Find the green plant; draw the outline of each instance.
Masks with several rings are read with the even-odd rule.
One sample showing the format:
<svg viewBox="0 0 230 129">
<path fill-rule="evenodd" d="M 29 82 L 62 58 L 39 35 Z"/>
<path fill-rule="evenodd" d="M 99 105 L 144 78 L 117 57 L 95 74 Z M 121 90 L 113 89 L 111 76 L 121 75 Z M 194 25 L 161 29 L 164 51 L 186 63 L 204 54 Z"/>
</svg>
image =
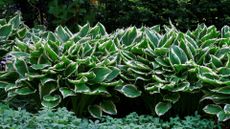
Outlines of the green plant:
<svg viewBox="0 0 230 129">
<path fill-rule="evenodd" d="M 66 128 L 90 129 L 106 129 L 110 128 L 119 129 L 133 129 L 131 128 L 140 129 L 144 128 L 149 129 L 155 128 L 158 129 L 171 129 L 171 128 L 175 129 L 182 128 L 191 129 L 195 128 L 200 129 L 213 129 L 218 127 L 221 128 L 220 123 L 216 124 L 211 120 L 201 118 L 197 113 L 193 116 L 188 116 L 184 119 L 180 119 L 179 117 L 170 118 L 167 122 L 161 119 L 146 115 L 139 115 L 136 113 L 132 113 L 123 118 L 113 118 L 109 116 L 104 117 L 101 119 L 96 121 L 84 118 L 77 118 L 73 112 L 68 111 L 64 108 L 59 108 L 56 110 L 47 109 L 43 109 L 36 114 L 32 114 L 23 110 L 13 110 L 6 105 L 0 104 L 0 123 L 1 121 L 0 127 L 4 129 L 10 128 L 15 129 L 21 129 L 25 128 L 30 129 L 53 128 L 61 129 Z"/>
<path fill-rule="evenodd" d="M 164 30 L 159 26 L 135 28 L 137 27 L 130 27 L 126 29 L 119 29 L 113 33 L 108 34 L 102 24 L 99 23 L 92 27 L 88 24 L 79 27 L 79 32 L 74 34 L 66 27 L 58 26 L 54 32 L 49 31 L 43 26 L 39 26 L 28 30 L 24 37 L 15 39 L 15 45 L 9 55 L 13 58 L 7 62 L 7 67 L 6 71 L 0 73 L 1 87 L 8 93 L 7 100 L 21 96 L 31 96 L 37 103 L 37 105 L 52 108 L 59 106 L 66 106 L 70 108 L 79 115 L 84 115 L 87 108 L 91 115 L 98 118 L 102 116 L 102 112 L 110 114 L 117 114 L 117 110 L 115 104 L 118 97 L 122 95 L 128 98 L 142 97 L 142 93 L 147 97 L 152 98 L 156 96 L 155 100 L 145 101 L 151 111 L 161 117 L 166 113 L 182 99 L 184 93 L 204 95 L 202 99 L 198 97 L 201 103 L 205 100 L 209 100 L 205 106 L 204 111 L 208 113 L 217 115 L 220 121 L 226 121 L 230 118 L 229 107 L 229 64 L 230 60 L 229 51 L 229 33 L 230 27 L 225 26 L 219 32 L 215 26 L 208 26 L 201 24 L 193 31 L 188 30 L 186 33 L 180 32 L 174 25 L 168 26 L 164 26 Z"/>
</svg>

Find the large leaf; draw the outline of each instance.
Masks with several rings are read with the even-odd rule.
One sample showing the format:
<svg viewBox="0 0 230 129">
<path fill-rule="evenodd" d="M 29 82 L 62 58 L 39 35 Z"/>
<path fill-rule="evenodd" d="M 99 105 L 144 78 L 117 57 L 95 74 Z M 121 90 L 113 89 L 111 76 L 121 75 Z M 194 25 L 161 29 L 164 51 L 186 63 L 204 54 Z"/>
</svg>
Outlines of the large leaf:
<svg viewBox="0 0 230 129">
<path fill-rule="evenodd" d="M 5 25 L 0 27 L 0 37 L 5 39 L 9 37 L 12 32 L 12 25 L 7 24 Z"/>
<path fill-rule="evenodd" d="M 126 84 L 128 85 L 125 85 L 121 87 L 117 87 L 116 89 L 120 92 L 126 96 L 130 98 L 135 98 L 140 96 L 141 95 L 141 91 L 138 90 L 135 85 L 130 84 Z"/>
<path fill-rule="evenodd" d="M 58 95 L 53 95 L 55 96 L 51 95 L 46 95 L 45 97 L 44 95 L 42 102 L 41 101 L 42 106 L 50 108 L 53 108 L 59 105 L 61 101 L 61 97 Z"/>
<path fill-rule="evenodd" d="M 171 109 L 172 105 L 170 102 L 159 102 L 155 107 L 155 111 L 158 116 L 162 116 L 163 115 L 170 110 L 168 109 Z"/>
<path fill-rule="evenodd" d="M 115 104 L 111 101 L 104 101 L 100 103 L 100 106 L 105 113 L 113 115 L 117 114 L 117 112 Z"/>
<path fill-rule="evenodd" d="M 101 106 L 95 105 L 90 105 L 89 107 L 88 105 L 88 110 L 91 115 L 92 116 L 96 118 L 101 118 L 102 116 L 102 111 L 100 107 Z"/>
<path fill-rule="evenodd" d="M 129 28 L 123 36 L 121 40 L 123 41 L 121 42 L 127 46 L 131 44 L 132 44 L 135 39 L 137 35 L 137 31 L 136 27 L 131 27 L 133 28 Z"/>
<path fill-rule="evenodd" d="M 22 77 L 24 77 L 26 73 L 29 73 L 28 67 L 25 61 L 25 60 L 18 58 L 16 58 L 14 62 L 13 66 L 17 73 Z"/>
<path fill-rule="evenodd" d="M 112 75 L 111 72 L 112 72 L 109 68 L 103 67 L 98 67 L 100 68 L 96 68 L 92 69 L 92 73 L 93 71 L 96 76 L 95 78 L 91 79 L 91 81 L 96 82 L 102 82 L 103 81 L 111 74 L 111 76 L 110 78 L 113 77 L 113 73 Z"/>
<path fill-rule="evenodd" d="M 187 62 L 188 60 L 186 53 L 179 47 L 175 45 L 174 44 L 170 50 L 170 52 L 169 56 L 170 62 L 172 65 L 177 64 L 183 64 Z"/>
<path fill-rule="evenodd" d="M 209 113 L 207 114 L 217 115 L 221 110 L 222 112 L 222 108 L 218 105 L 212 104 L 210 104 L 208 105 L 203 108 L 204 112 Z"/>
<path fill-rule="evenodd" d="M 66 87 L 63 87 L 58 90 L 61 92 L 61 93 L 63 97 L 63 99 L 70 96 L 75 96 L 76 95 L 73 90 L 70 89 Z"/>
</svg>

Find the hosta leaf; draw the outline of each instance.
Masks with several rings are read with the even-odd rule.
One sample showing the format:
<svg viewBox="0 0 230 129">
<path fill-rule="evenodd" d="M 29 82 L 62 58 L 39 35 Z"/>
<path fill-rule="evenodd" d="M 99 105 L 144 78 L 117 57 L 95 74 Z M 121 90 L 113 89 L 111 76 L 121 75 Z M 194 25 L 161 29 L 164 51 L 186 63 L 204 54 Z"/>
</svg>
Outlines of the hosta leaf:
<svg viewBox="0 0 230 129">
<path fill-rule="evenodd" d="M 169 111 L 169 108 L 170 110 L 172 106 L 170 102 L 159 102 L 155 107 L 155 111 L 158 116 L 162 116 L 163 115 L 167 112 Z"/>
<path fill-rule="evenodd" d="M 30 81 L 34 79 L 38 79 L 39 78 L 40 79 L 45 77 L 47 75 L 45 74 L 31 73 L 33 74 L 26 74 L 26 78 L 27 76 L 29 81 Z"/>
<path fill-rule="evenodd" d="M 173 45 L 170 51 L 169 57 L 171 64 L 183 64 L 187 62 L 188 60 L 187 56 L 183 50 L 184 49 L 182 49 L 177 46 Z"/>
<path fill-rule="evenodd" d="M 126 85 L 125 85 L 121 87 L 117 87 L 117 90 L 126 96 L 130 98 L 135 98 L 140 96 L 141 95 L 141 91 L 138 90 L 135 86 L 136 85 L 128 84 Z"/>
<path fill-rule="evenodd" d="M 159 38 L 154 32 L 149 30 L 150 29 L 145 29 L 145 34 L 146 32 L 147 37 L 150 41 L 154 49 L 155 48 L 156 48 L 160 39 Z"/>
<path fill-rule="evenodd" d="M 70 96 L 75 96 L 76 95 L 73 90 L 70 89 L 66 87 L 63 87 L 58 90 L 61 92 L 61 93 L 63 97 L 63 99 Z"/>
<path fill-rule="evenodd" d="M 16 52 L 11 52 L 10 55 L 14 56 L 16 58 L 23 57 L 27 58 L 31 55 L 25 52 L 21 52 L 15 51 Z"/>
<path fill-rule="evenodd" d="M 99 86 L 99 87 L 95 89 L 88 93 L 86 94 L 95 95 L 102 95 L 102 94 L 109 97 L 111 96 L 109 92 L 107 90 L 105 86 Z"/>
<path fill-rule="evenodd" d="M 88 105 L 88 110 L 91 116 L 92 116 L 96 118 L 101 118 L 102 116 L 102 108 L 101 110 L 100 106 L 96 105 L 90 105 L 89 107 Z"/>
<path fill-rule="evenodd" d="M 219 113 L 221 110 L 222 112 L 222 108 L 218 105 L 214 104 L 210 104 L 206 106 L 203 108 L 203 111 L 209 114 L 215 115 Z"/>
<path fill-rule="evenodd" d="M 23 28 L 18 30 L 17 33 L 17 34 L 20 38 L 24 38 L 26 34 L 28 31 L 29 30 L 25 27 L 23 27 Z"/>
<path fill-rule="evenodd" d="M 159 56 L 162 56 L 168 53 L 169 51 L 169 49 L 167 48 L 156 48 L 155 50 L 154 48 L 154 53 Z"/>
<path fill-rule="evenodd" d="M 220 68 L 219 67 L 223 66 L 223 65 L 220 59 L 216 57 L 213 55 L 211 55 L 211 61 L 215 66 L 216 68 Z"/>
<path fill-rule="evenodd" d="M 0 89 L 5 88 L 9 83 L 8 82 L 0 81 Z"/>
<path fill-rule="evenodd" d="M 21 95 L 28 95 L 32 94 L 36 92 L 36 90 L 32 90 L 31 88 L 27 87 L 21 87 L 23 88 L 16 89 L 15 92 L 16 94 Z"/>
<path fill-rule="evenodd" d="M 52 78 L 49 78 L 45 77 L 40 80 L 42 85 L 46 85 L 44 84 L 51 82 L 56 82 L 56 80 Z"/>
<path fill-rule="evenodd" d="M 122 43 L 126 45 L 127 46 L 131 44 L 132 44 L 135 39 L 137 35 L 137 31 L 136 27 L 131 27 L 133 28 L 129 28 L 126 32 L 121 39 Z"/>
<path fill-rule="evenodd" d="M 18 88 L 15 84 L 11 83 L 10 82 L 7 86 L 6 84 L 5 91 L 8 92 L 11 90 L 17 89 Z"/>
<path fill-rule="evenodd" d="M 43 97 L 43 101 L 41 102 L 42 106 L 50 108 L 54 108 L 54 107 L 58 106 L 61 101 L 61 97 L 58 95 L 53 95 L 55 96 L 49 95 L 47 95 Z"/>
<path fill-rule="evenodd" d="M 68 79 L 69 82 L 73 84 L 79 84 L 86 83 L 88 80 L 88 78 L 84 76 L 79 79 L 74 80 Z"/>
<path fill-rule="evenodd" d="M 104 67 L 100 67 L 98 68 L 94 68 L 90 71 L 95 72 L 93 73 L 97 76 L 95 78 L 91 79 L 91 81 L 96 82 L 101 82 L 105 80 L 110 74 L 111 76 L 107 79 L 112 79 L 116 73 L 112 74 L 110 73 L 113 71 L 108 68 Z"/>
<path fill-rule="evenodd" d="M 164 95 L 163 99 L 164 101 L 168 101 L 174 104 L 175 103 L 179 100 L 180 96 L 180 94 L 178 93 L 169 93 L 171 94 Z"/>
<path fill-rule="evenodd" d="M 21 23 L 21 16 L 19 14 L 10 19 L 8 23 L 10 23 L 13 27 L 13 28 L 17 29 L 15 28 L 18 28 Z"/>
<path fill-rule="evenodd" d="M 70 77 L 72 75 L 77 72 L 78 68 L 78 64 L 75 62 L 73 62 L 69 64 L 66 68 L 64 72 L 64 73 L 66 77 Z"/>
<path fill-rule="evenodd" d="M 218 120 L 219 121 L 226 121 L 230 119 L 230 114 L 228 113 L 223 112 L 225 111 L 221 111 L 217 114 Z"/>
<path fill-rule="evenodd" d="M 0 27 L 0 37 L 3 37 L 5 39 L 9 37 L 12 32 L 12 25 L 7 24 L 5 25 Z"/>
<path fill-rule="evenodd" d="M 90 92 L 90 88 L 84 83 L 78 83 L 80 84 L 75 84 L 75 89 L 73 90 L 77 93 L 89 93 Z"/>
<path fill-rule="evenodd" d="M 226 104 L 224 107 L 224 112 L 230 114 L 230 104 Z"/>
<path fill-rule="evenodd" d="M 117 77 L 120 73 L 120 70 L 118 68 L 114 67 L 110 67 L 110 70 L 112 70 L 107 76 L 105 80 L 107 82 L 111 81 Z"/>
<path fill-rule="evenodd" d="M 106 35 L 107 33 L 105 27 L 99 22 L 100 23 L 97 23 L 98 28 L 99 27 L 100 34 L 102 35 Z"/>
<path fill-rule="evenodd" d="M 82 27 L 80 27 L 79 34 L 79 36 L 83 37 L 86 36 L 89 31 L 90 27 L 89 23 L 86 24 Z"/>
<path fill-rule="evenodd" d="M 124 83 L 123 82 L 122 80 L 117 80 L 119 81 L 107 82 L 101 82 L 100 85 L 108 87 L 106 86 L 117 86 L 115 87 L 120 86 Z"/>
<path fill-rule="evenodd" d="M 104 101 L 100 103 L 100 106 L 103 111 L 104 112 L 108 114 L 113 115 L 117 114 L 117 112 L 115 104 L 111 101 Z"/>
<path fill-rule="evenodd" d="M 224 86 L 226 87 L 221 87 L 214 89 L 210 90 L 217 93 L 225 94 L 229 94 L 230 96 L 230 86 Z"/>
<path fill-rule="evenodd" d="M 46 68 L 52 65 L 48 64 L 33 64 L 31 67 L 35 70 L 41 70 Z"/>
<path fill-rule="evenodd" d="M 58 26 L 55 31 L 58 37 L 62 42 L 66 42 L 70 37 L 70 36 L 62 26 Z"/>
<path fill-rule="evenodd" d="M 22 77 L 24 77 L 26 73 L 29 73 L 28 67 L 26 63 L 23 59 L 17 58 L 14 60 L 14 62 L 13 66 L 17 73 Z"/>
<path fill-rule="evenodd" d="M 45 83 L 45 85 L 39 85 L 39 94 L 41 98 L 44 96 L 52 93 L 58 89 L 58 85 L 57 82 L 47 82 L 49 83 Z"/>
<path fill-rule="evenodd" d="M 59 60 L 59 57 L 57 53 L 55 53 L 55 51 L 51 49 L 51 47 L 46 43 L 44 46 L 44 47 L 46 54 L 51 61 L 55 62 Z"/>
</svg>

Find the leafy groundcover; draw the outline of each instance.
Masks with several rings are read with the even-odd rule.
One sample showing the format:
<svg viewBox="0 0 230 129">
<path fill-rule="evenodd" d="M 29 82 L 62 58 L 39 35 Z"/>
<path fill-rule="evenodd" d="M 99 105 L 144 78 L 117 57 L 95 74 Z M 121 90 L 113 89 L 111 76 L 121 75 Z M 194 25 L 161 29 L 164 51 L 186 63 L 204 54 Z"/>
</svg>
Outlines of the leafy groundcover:
<svg viewBox="0 0 230 129">
<path fill-rule="evenodd" d="M 140 115 L 139 117 L 137 113 L 132 113 L 123 118 L 114 118 L 107 116 L 97 120 L 93 120 L 82 118 L 77 118 L 74 113 L 66 110 L 66 108 L 59 108 L 55 111 L 50 109 L 44 109 L 40 111 L 36 114 L 32 114 L 24 110 L 18 109 L 20 110 L 14 110 L 10 108 L 6 105 L 0 104 L 0 128 L 7 129 L 46 129 L 50 128 L 61 129 L 208 129 L 221 128 L 219 124 L 214 124 L 213 120 L 203 119 L 197 113 L 193 116 L 188 116 L 181 120 L 179 117 L 170 118 L 168 121 L 164 121 L 159 118 L 155 118 L 151 116 Z"/>
</svg>

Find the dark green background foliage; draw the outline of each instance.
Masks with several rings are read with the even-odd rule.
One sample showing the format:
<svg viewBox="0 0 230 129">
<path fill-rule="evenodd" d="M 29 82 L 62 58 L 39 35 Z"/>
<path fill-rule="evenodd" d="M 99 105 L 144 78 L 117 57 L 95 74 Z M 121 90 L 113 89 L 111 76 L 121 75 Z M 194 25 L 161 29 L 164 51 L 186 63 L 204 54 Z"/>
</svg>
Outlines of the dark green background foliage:
<svg viewBox="0 0 230 129">
<path fill-rule="evenodd" d="M 126 26 L 135 25 L 141 26 L 142 24 L 150 26 L 157 24 L 168 24 L 170 18 L 176 26 L 181 30 L 186 30 L 189 28 L 195 28 L 198 23 L 205 23 L 208 25 L 215 25 L 219 28 L 229 23 L 229 16 L 230 0 L 147 0 L 149 1 L 143 0 L 101 0 L 101 4 L 102 2 L 104 11 L 98 15 L 101 18 L 97 20 L 100 20 L 109 30 L 113 30 L 118 27 L 122 27 Z"/>
<path fill-rule="evenodd" d="M 95 6 L 89 1 L 91 0 L 48 0 L 50 1 L 44 0 L 4 0 L 0 2 L 0 7 L 1 7 L 0 11 L 3 12 L 0 16 L 1 17 L 8 17 L 12 15 L 15 11 L 16 10 L 22 11 L 22 15 L 26 24 L 30 26 L 34 26 L 38 24 L 42 24 L 47 26 L 51 29 L 54 29 L 56 26 L 61 25 L 65 25 L 72 26 L 69 28 L 73 29 L 77 29 L 77 25 L 80 24 L 84 24 L 88 21 L 94 22 L 95 12 L 94 10 Z"/>
<path fill-rule="evenodd" d="M 230 2 L 229 0 L 160 0 L 147 0 L 101 0 L 51 0 L 47 1 L 43 0 L 4 0 L 0 2 L 1 12 L 4 12 L 0 16 L 3 17 L 8 16 L 17 10 L 21 11 L 25 21 L 26 25 L 33 26 L 39 24 L 43 24 L 47 26 L 51 29 L 53 29 L 58 25 L 66 25 L 73 30 L 77 30 L 77 24 L 84 25 L 87 21 L 94 25 L 98 21 L 104 24 L 110 33 L 117 28 L 126 27 L 133 25 L 139 26 L 144 25 L 150 26 L 158 24 L 168 24 L 169 19 L 181 30 L 194 29 L 198 23 L 205 23 L 208 25 L 214 25 L 220 28 L 224 25 L 229 24 L 230 18 L 229 16 Z"/>
</svg>

